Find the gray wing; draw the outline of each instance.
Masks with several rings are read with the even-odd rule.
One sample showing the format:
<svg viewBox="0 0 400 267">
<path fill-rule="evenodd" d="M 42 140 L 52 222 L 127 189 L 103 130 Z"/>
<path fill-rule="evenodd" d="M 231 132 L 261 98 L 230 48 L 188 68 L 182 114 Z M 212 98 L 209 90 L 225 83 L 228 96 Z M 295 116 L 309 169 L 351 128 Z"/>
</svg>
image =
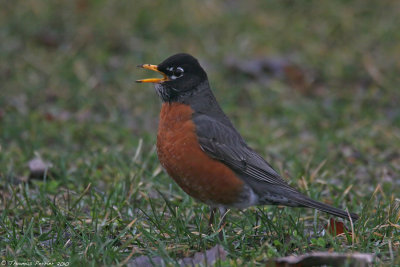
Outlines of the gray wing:
<svg viewBox="0 0 400 267">
<path fill-rule="evenodd" d="M 290 191 L 297 192 L 295 189 L 291 188 L 267 162 L 263 158 L 250 148 L 249 148 L 240 135 L 231 125 L 224 124 L 204 114 L 193 117 L 195 123 L 197 134 L 201 148 L 211 157 L 220 161 L 232 168 L 239 176 L 251 185 L 264 187 L 270 185 L 274 185 L 285 188 Z M 252 188 L 257 191 L 257 188 Z"/>
</svg>

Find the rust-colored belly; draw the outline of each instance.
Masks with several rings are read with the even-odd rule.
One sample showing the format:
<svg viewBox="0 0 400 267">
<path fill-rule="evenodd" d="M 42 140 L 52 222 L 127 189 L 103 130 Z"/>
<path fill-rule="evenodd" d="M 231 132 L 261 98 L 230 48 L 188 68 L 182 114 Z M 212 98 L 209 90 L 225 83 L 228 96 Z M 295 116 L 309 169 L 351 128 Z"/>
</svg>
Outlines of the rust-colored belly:
<svg viewBox="0 0 400 267">
<path fill-rule="evenodd" d="M 236 176 L 232 170 L 222 163 L 209 157 L 206 153 L 202 151 L 198 142 L 192 117 L 193 110 L 187 105 L 179 103 L 164 103 L 161 110 L 159 126 L 157 138 L 157 151 L 160 162 L 167 172 L 186 193 L 195 198 L 208 204 L 216 204 L 229 205 L 235 203 L 243 189 L 243 182 Z"/>
</svg>

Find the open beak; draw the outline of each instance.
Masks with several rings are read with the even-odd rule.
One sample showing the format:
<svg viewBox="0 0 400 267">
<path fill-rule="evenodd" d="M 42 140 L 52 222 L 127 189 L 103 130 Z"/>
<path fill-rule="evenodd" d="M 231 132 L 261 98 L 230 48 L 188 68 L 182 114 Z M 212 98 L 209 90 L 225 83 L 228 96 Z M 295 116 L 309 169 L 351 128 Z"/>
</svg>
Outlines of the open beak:
<svg viewBox="0 0 400 267">
<path fill-rule="evenodd" d="M 141 64 L 143 65 L 139 65 L 136 67 L 147 69 L 158 72 L 159 73 L 163 75 L 163 78 L 152 78 L 146 79 L 136 80 L 137 83 L 159 83 L 170 80 L 169 79 L 168 76 L 164 73 L 158 70 L 158 69 L 157 65 L 145 64 Z"/>
</svg>

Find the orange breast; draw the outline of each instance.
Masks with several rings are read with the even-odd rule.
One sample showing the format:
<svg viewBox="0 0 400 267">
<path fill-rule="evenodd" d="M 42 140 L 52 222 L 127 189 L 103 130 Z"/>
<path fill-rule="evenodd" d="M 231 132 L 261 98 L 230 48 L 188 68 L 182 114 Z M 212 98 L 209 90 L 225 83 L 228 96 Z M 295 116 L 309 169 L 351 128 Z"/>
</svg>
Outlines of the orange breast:
<svg viewBox="0 0 400 267">
<path fill-rule="evenodd" d="M 216 204 L 229 205 L 236 202 L 243 189 L 243 182 L 227 166 L 216 160 L 210 158 L 206 153 L 201 150 L 195 131 L 195 126 L 192 119 L 193 110 L 187 105 L 179 103 L 164 103 L 161 110 L 159 126 L 157 138 L 157 151 L 160 162 L 167 172 L 186 193 L 195 198 L 208 204 Z"/>
</svg>

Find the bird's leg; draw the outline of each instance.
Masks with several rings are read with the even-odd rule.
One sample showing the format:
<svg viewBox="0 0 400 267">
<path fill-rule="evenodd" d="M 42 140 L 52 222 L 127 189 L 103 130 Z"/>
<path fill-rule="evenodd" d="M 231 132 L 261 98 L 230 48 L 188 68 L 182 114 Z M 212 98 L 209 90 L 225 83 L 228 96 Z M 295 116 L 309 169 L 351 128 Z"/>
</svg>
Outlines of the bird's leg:
<svg viewBox="0 0 400 267">
<path fill-rule="evenodd" d="M 258 228 L 260 217 L 258 212 L 256 212 L 256 220 L 254 229 L 255 229 L 254 235 L 257 235 Z"/>
<path fill-rule="evenodd" d="M 208 225 L 210 229 L 214 221 L 215 211 L 216 213 L 216 209 L 215 207 L 211 207 L 210 205 L 210 214 L 209 221 Z"/>
<path fill-rule="evenodd" d="M 221 220 L 218 226 L 219 232 L 219 237 L 220 241 L 223 241 L 224 238 L 223 233 L 223 229 L 225 225 L 225 222 L 226 216 L 229 210 L 227 208 L 223 207 L 219 207 L 220 214 L 221 218 Z"/>
</svg>

